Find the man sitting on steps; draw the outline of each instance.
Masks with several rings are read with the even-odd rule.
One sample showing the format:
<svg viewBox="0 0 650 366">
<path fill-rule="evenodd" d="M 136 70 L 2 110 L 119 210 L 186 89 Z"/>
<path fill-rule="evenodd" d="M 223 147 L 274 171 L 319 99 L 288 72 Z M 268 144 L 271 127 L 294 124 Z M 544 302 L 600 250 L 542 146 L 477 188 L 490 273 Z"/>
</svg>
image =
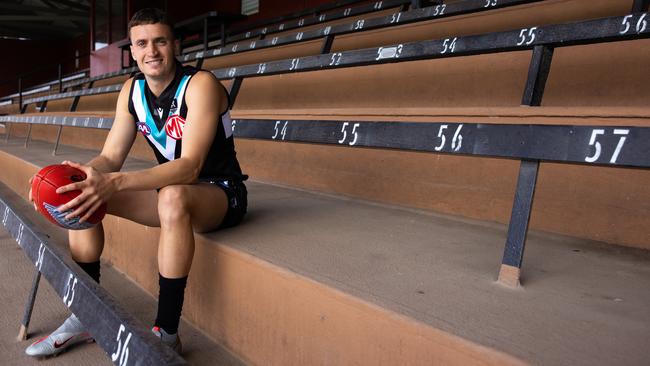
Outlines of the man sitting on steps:
<svg viewBox="0 0 650 366">
<path fill-rule="evenodd" d="M 84 165 L 67 161 L 63 163 L 83 170 L 87 176 L 86 180 L 58 188 L 57 193 L 80 190 L 80 195 L 58 209 L 62 212 L 70 211 L 65 218 L 80 217 L 82 223 L 103 203 L 107 203 L 107 212 L 151 227 L 160 227 L 158 257 L 160 290 L 157 316 L 152 331 L 166 344 L 181 352 L 181 343 L 177 332 L 184 298 L 184 293 L 194 253 L 194 231 L 203 232 L 237 225 L 242 221 L 247 208 L 246 176 L 242 174 L 235 152 L 231 124 L 228 113 L 229 102 L 227 91 L 211 73 L 182 65 L 175 58 L 179 51 L 179 41 L 175 39 L 173 29 L 163 12 L 157 9 L 142 9 L 135 14 L 128 25 L 132 55 L 141 72 L 124 83 L 118 98 L 114 122 L 100 155 Z M 101 223 L 87 230 L 69 231 L 69 241 L 72 258 L 98 283 L 100 275 L 100 257 L 104 244 L 104 231 Z M 92 339 L 74 313 L 53 333 L 29 346 L 25 352 L 32 356 L 47 356 L 59 353 L 71 345 Z M 159 164 L 153 168 L 127 172 L 120 171 L 138 132 L 142 133 L 154 151 Z"/>
</svg>

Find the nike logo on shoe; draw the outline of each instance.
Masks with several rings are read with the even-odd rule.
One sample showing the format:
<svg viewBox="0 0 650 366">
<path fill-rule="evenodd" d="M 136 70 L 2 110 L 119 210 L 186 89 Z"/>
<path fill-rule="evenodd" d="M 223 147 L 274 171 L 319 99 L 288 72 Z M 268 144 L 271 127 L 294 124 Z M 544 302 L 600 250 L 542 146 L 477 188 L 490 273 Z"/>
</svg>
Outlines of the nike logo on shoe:
<svg viewBox="0 0 650 366">
<path fill-rule="evenodd" d="M 57 341 L 54 342 L 54 348 L 57 349 L 63 346 L 74 337 L 69 337 L 68 339 L 61 343 L 60 343 Z"/>
</svg>

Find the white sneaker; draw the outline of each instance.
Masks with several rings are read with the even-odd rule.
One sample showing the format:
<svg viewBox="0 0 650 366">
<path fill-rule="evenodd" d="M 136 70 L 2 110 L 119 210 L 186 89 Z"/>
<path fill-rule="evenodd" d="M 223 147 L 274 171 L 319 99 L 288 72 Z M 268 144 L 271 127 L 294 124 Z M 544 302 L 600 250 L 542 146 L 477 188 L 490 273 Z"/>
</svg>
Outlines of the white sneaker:
<svg viewBox="0 0 650 366">
<path fill-rule="evenodd" d="M 157 337 L 161 339 L 162 342 L 174 350 L 179 356 L 182 352 L 182 346 L 180 338 L 178 335 L 178 333 L 172 334 L 167 333 L 165 330 L 157 326 L 152 327 L 152 331 Z"/>
<path fill-rule="evenodd" d="M 85 330 L 81 323 L 73 313 L 58 329 L 49 335 L 35 342 L 25 349 L 25 353 L 30 356 L 39 357 L 44 357 L 57 355 L 73 345 L 81 343 L 89 343 L 94 340 Z"/>
</svg>

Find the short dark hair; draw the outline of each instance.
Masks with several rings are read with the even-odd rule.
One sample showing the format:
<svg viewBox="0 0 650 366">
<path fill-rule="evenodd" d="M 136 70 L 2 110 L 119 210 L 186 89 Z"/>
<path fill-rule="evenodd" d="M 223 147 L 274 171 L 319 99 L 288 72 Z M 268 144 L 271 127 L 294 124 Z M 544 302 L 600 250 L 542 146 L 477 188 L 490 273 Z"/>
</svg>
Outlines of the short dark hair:
<svg viewBox="0 0 650 366">
<path fill-rule="evenodd" d="M 173 37 L 175 38 L 174 26 L 173 25 L 167 16 L 165 12 L 157 8 L 145 8 L 136 12 L 133 16 L 129 22 L 128 27 L 128 33 L 130 38 L 130 31 L 132 27 L 141 25 L 150 24 L 156 24 L 158 23 L 166 25 L 170 28 Z"/>
</svg>

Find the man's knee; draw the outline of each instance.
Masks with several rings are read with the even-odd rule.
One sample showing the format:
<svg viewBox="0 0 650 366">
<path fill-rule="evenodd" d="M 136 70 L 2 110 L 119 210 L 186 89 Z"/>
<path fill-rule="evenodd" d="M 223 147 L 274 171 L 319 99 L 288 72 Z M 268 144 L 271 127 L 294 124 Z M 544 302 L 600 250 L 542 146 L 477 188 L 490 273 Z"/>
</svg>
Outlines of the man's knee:
<svg viewBox="0 0 650 366">
<path fill-rule="evenodd" d="M 175 223 L 190 216 L 189 207 L 189 191 L 186 186 L 180 185 L 173 185 L 161 188 L 158 197 L 158 212 L 161 224 L 162 225 Z"/>
<path fill-rule="evenodd" d="M 72 230 L 68 230 L 69 246 L 72 258 L 76 261 L 87 263 L 98 261 L 104 248 L 104 230 L 101 222 L 90 229 L 76 231 Z"/>
</svg>

